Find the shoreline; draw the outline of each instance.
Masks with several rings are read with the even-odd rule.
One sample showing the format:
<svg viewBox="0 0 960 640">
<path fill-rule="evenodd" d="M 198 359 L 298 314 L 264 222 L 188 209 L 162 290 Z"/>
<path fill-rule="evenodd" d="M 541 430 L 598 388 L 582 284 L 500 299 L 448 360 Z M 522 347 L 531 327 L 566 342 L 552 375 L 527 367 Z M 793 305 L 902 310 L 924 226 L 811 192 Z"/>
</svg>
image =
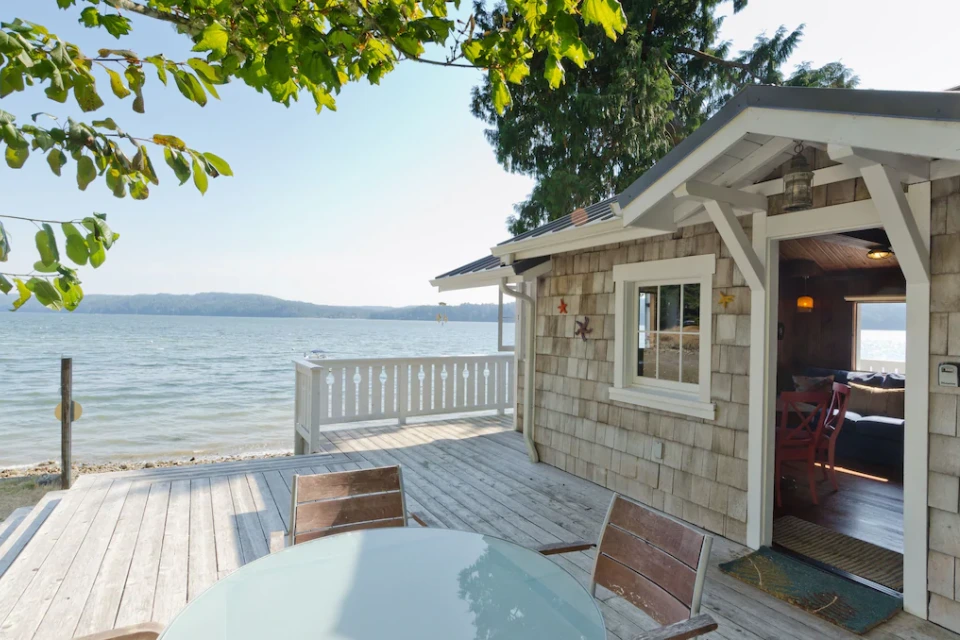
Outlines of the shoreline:
<svg viewBox="0 0 960 640">
<path fill-rule="evenodd" d="M 72 465 L 75 477 L 81 475 L 145 469 L 177 467 L 256 459 L 267 459 L 293 456 L 293 451 L 282 451 L 228 454 L 198 457 L 186 459 L 147 460 L 127 462 L 78 463 Z M 52 483 L 45 477 L 55 477 L 58 485 L 61 466 L 58 461 L 51 460 L 31 465 L 0 468 L 0 479 L 23 478 L 34 478 L 41 484 Z"/>
</svg>

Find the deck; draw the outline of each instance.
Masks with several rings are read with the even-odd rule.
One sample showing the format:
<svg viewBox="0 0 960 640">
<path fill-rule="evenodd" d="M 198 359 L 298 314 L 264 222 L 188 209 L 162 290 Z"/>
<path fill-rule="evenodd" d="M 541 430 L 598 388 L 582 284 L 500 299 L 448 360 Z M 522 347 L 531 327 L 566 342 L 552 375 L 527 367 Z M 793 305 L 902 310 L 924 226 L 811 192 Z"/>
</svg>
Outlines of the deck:
<svg viewBox="0 0 960 640">
<path fill-rule="evenodd" d="M 223 576 L 268 552 L 269 533 L 287 525 L 292 474 L 317 473 L 399 463 L 403 466 L 409 506 L 432 526 L 478 531 L 527 545 L 596 537 L 611 494 L 606 489 L 553 468 L 528 463 L 521 436 L 510 429 L 510 418 L 484 417 L 404 426 L 356 428 L 324 432 L 323 453 L 316 455 L 82 476 L 73 488 L 50 500 L 49 514 L 11 563 L 10 540 L 0 545 L 0 573 L 8 565 L 0 580 L 0 638 L 18 640 L 68 638 L 148 620 L 169 621 L 186 603 Z M 747 550 L 722 539 L 716 542 L 703 605 L 721 624 L 711 638 L 801 640 L 857 637 L 721 574 L 715 565 Z M 655 624 L 631 605 L 603 590 L 598 591 L 610 638 L 627 640 Z M 866 636 L 875 640 L 960 639 L 950 632 L 902 613 Z M 592 553 L 582 552 L 553 558 L 585 584 L 592 565 Z"/>
</svg>

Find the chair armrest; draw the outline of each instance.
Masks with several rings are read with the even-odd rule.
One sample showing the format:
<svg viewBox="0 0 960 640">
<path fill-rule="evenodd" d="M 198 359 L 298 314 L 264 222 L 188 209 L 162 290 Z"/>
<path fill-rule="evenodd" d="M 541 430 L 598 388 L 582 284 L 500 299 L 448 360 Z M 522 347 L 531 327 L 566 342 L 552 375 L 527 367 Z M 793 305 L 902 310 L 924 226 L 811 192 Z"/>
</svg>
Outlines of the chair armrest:
<svg viewBox="0 0 960 640">
<path fill-rule="evenodd" d="M 274 553 L 283 549 L 286 547 L 286 534 L 282 531 L 274 531 L 270 533 L 269 548 L 270 553 Z"/>
<path fill-rule="evenodd" d="M 155 640 L 162 632 L 164 628 L 161 624 L 154 622 L 149 622 L 97 633 L 79 638 L 76 640 Z"/>
<path fill-rule="evenodd" d="M 420 516 L 413 512 L 409 512 L 409 517 L 422 527 L 428 528 L 429 526 Z"/>
<path fill-rule="evenodd" d="M 687 640 L 701 636 L 717 629 L 718 625 L 714 619 L 708 614 L 702 614 L 693 618 L 643 633 L 635 638 L 635 640 Z"/>
<path fill-rule="evenodd" d="M 540 546 L 534 549 L 542 555 L 552 555 L 587 550 L 596 546 L 595 543 L 579 540 L 581 541 L 552 543 Z"/>
</svg>

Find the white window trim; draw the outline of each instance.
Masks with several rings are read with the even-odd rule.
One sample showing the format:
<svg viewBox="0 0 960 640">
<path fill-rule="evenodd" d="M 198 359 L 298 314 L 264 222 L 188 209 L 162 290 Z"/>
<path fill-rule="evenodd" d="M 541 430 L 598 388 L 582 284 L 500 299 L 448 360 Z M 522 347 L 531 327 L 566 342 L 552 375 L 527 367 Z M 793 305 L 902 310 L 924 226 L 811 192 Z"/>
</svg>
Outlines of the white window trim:
<svg viewBox="0 0 960 640">
<path fill-rule="evenodd" d="M 711 420 L 716 417 L 716 406 L 711 401 L 712 315 L 713 279 L 716 266 L 716 255 L 710 254 L 698 256 L 620 265 L 616 265 L 613 270 L 616 298 L 614 384 L 609 391 L 610 400 Z M 683 390 L 693 387 L 682 383 L 671 385 L 638 383 L 632 370 L 635 366 L 631 354 L 636 353 L 634 331 L 636 310 L 636 289 L 638 285 L 667 285 L 672 284 L 701 284 L 700 326 L 700 352 L 699 383 L 694 392 Z"/>
</svg>

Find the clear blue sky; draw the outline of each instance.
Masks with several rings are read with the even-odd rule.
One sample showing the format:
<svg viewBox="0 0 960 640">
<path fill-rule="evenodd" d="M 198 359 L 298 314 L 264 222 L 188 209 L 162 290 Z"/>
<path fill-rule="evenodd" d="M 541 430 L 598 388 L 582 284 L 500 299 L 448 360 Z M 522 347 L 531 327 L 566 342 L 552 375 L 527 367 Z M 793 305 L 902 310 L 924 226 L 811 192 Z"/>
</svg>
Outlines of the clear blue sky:
<svg viewBox="0 0 960 640">
<path fill-rule="evenodd" d="M 203 198 L 189 183 L 180 188 L 159 153 L 154 156 L 162 182 L 145 202 L 114 198 L 101 181 L 79 193 L 71 172 L 58 180 L 38 154 L 19 172 L 0 167 L 0 181 L 6 212 L 68 219 L 103 210 L 122 238 L 99 271 L 82 270 L 87 293 L 192 293 L 206 291 L 251 292 L 327 304 L 407 304 L 496 300 L 493 290 L 438 295 L 426 281 L 437 274 L 481 256 L 507 236 L 504 219 L 532 187 L 531 179 L 506 173 L 497 164 L 479 123 L 469 112 L 470 90 L 480 75 L 470 70 L 436 68 L 407 62 L 377 86 L 350 85 L 338 97 L 338 112 L 315 115 L 311 99 L 287 109 L 238 82 L 220 89 L 221 98 L 201 109 L 148 75 L 145 115 L 135 114 L 127 101 L 104 95 L 107 105 L 96 117 L 109 115 L 133 134 L 173 133 L 197 149 L 214 152 L 230 161 L 237 177 L 214 180 Z M 960 4 L 952 0 L 917 0 L 909 4 L 864 0 L 785 2 L 774 0 L 751 0 L 749 8 L 727 21 L 723 33 L 738 49 L 747 46 L 759 32 L 806 22 L 806 35 L 791 65 L 806 59 L 817 65 L 839 58 L 860 75 L 863 88 L 937 90 L 960 84 L 955 64 L 955 25 L 960 24 Z M 162 52 L 175 59 L 187 58 L 189 42 L 164 24 L 139 19 L 133 35 L 118 42 L 101 30 L 87 30 L 76 23 L 79 10 L 58 11 L 55 0 L 4 0 L 0 19 L 20 18 L 38 22 L 90 52 L 102 47 L 132 48 L 142 55 Z M 36 89 L 0 100 L 0 107 L 24 119 L 37 110 L 62 116 L 79 115 L 74 106 L 53 104 Z M 11 224 L 15 244 L 9 268 L 26 270 L 35 258 L 32 225 Z M 104 79 L 101 94 L 110 94 Z"/>
</svg>

